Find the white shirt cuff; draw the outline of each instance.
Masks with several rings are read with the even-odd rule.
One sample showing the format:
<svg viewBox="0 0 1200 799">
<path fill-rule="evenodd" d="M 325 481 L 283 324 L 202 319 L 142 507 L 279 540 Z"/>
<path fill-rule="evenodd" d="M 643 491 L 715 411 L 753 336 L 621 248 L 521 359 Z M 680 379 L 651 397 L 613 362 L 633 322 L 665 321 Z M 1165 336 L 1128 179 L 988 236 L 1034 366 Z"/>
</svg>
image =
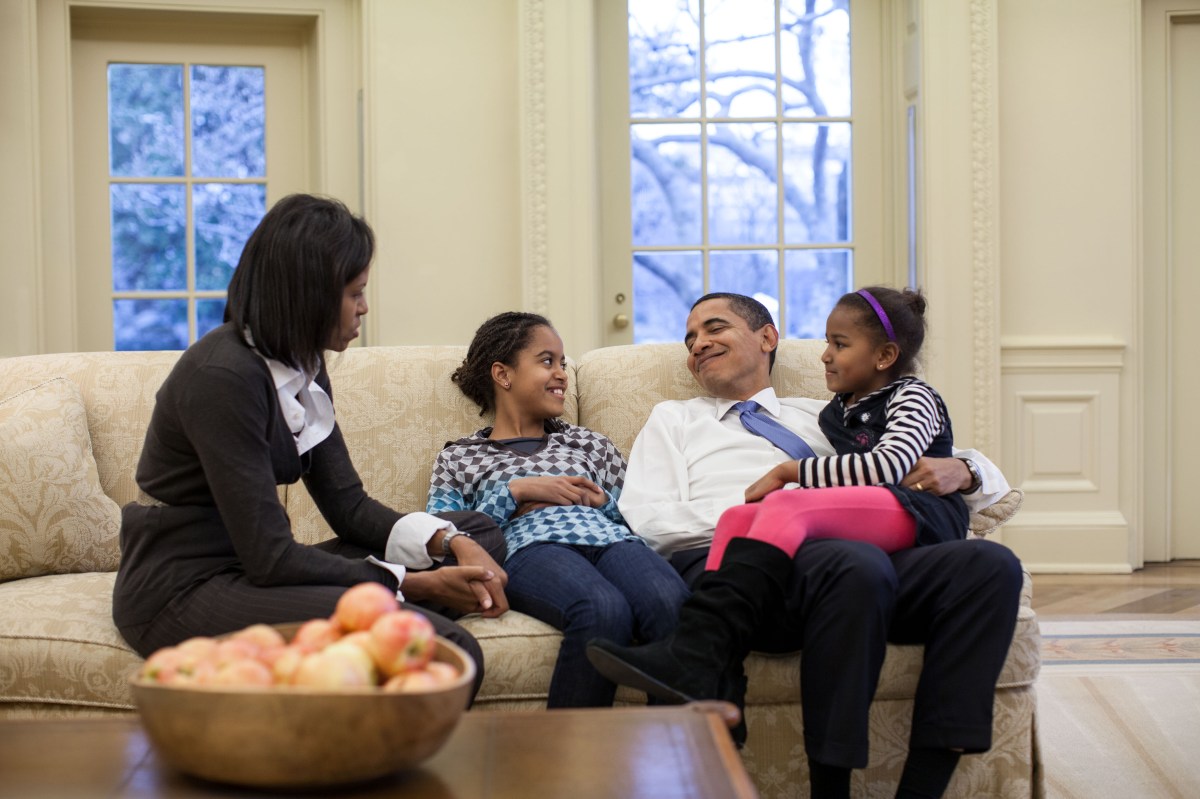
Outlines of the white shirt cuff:
<svg viewBox="0 0 1200 799">
<path fill-rule="evenodd" d="M 451 522 L 424 512 L 414 512 L 403 515 L 394 525 L 385 548 L 385 559 L 391 563 L 402 563 L 410 568 L 423 569 L 433 565 L 434 559 L 428 554 L 427 547 L 429 541 L 438 530 L 454 531 L 456 529 Z"/>
<path fill-rule="evenodd" d="M 381 567 L 392 573 L 397 579 L 396 599 L 401 602 L 405 601 L 401 588 L 406 572 L 406 568 L 401 565 L 384 562 L 372 555 L 365 558 L 368 562 Z"/>
</svg>

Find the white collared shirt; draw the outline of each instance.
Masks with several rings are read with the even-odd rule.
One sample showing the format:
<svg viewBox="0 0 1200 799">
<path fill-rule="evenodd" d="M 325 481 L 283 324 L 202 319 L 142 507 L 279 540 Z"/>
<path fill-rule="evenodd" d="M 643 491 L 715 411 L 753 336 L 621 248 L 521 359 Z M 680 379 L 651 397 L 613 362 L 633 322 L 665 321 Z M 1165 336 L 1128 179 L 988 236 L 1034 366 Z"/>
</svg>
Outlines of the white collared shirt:
<svg viewBox="0 0 1200 799">
<path fill-rule="evenodd" d="M 744 503 L 744 490 L 775 466 L 792 458 L 765 439 L 746 430 L 735 412 L 728 412 L 736 401 L 703 397 L 658 403 L 632 446 L 619 508 L 630 527 L 662 554 L 710 545 L 717 521 L 724 510 Z M 770 386 L 752 397 L 767 414 L 802 437 L 819 457 L 836 453 L 820 429 L 817 418 L 827 401 L 804 398 L 778 398 Z M 987 459 L 976 452 L 955 450 L 954 456 L 968 458 L 979 467 L 984 486 L 974 494 L 963 496 L 972 511 L 992 504 L 1009 489 L 1001 472 Z"/>
<path fill-rule="evenodd" d="M 310 376 L 301 371 L 258 353 L 268 365 L 276 390 L 283 417 L 296 441 L 298 454 L 303 454 L 325 440 L 333 431 L 335 420 L 332 399 Z"/>
</svg>

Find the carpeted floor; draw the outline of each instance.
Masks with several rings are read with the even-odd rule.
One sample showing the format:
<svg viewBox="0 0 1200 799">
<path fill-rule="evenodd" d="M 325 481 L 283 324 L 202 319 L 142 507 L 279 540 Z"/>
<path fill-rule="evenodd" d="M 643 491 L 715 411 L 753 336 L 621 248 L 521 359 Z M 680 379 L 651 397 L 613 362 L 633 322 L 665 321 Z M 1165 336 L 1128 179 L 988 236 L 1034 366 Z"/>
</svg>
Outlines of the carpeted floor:
<svg viewBox="0 0 1200 799">
<path fill-rule="evenodd" d="M 1200 797 L 1200 621 L 1106 621 L 1042 622 L 1043 664 L 1038 683 L 1038 731 L 1045 770 L 1046 794 L 1053 799 L 1092 799 L 1112 797 Z"/>
</svg>

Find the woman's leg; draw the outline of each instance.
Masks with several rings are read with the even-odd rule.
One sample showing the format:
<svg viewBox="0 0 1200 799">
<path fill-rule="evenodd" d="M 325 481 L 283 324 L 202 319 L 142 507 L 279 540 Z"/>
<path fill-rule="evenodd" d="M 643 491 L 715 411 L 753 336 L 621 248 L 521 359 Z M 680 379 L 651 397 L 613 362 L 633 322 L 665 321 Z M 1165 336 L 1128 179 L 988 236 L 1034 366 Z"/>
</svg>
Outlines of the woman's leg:
<svg viewBox="0 0 1200 799">
<path fill-rule="evenodd" d="M 761 503 L 749 503 L 732 507 L 722 513 L 716 526 L 705 569 L 714 570 L 721 564 L 726 547 L 732 538 L 746 536 L 755 517 L 761 507 Z"/>
<path fill-rule="evenodd" d="M 530 545 L 518 551 L 504 564 L 509 577 L 506 593 L 512 609 L 533 616 L 561 630 L 563 637 L 551 681 L 547 707 L 610 707 L 617 687 L 596 672 L 586 658 L 585 649 L 588 641 L 597 636 L 629 643 L 632 637 L 633 614 L 624 596 L 598 572 L 589 557 L 593 548 L 543 543 Z"/>
<path fill-rule="evenodd" d="M 791 557 L 807 538 L 835 538 L 871 543 L 890 553 L 913 546 L 916 533 L 916 522 L 891 491 L 881 485 L 776 491 L 766 496 L 744 536 L 774 544 Z M 707 568 L 715 568 L 711 552 Z"/>
</svg>

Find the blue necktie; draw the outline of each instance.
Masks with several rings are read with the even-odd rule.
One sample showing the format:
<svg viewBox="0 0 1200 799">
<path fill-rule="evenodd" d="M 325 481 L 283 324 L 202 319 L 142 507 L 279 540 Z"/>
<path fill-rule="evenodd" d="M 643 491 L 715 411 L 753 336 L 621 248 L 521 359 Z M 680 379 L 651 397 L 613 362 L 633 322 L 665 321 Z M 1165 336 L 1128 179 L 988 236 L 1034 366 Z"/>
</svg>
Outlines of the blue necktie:
<svg viewBox="0 0 1200 799">
<path fill-rule="evenodd" d="M 749 431 L 766 439 L 795 459 L 815 457 L 814 451 L 801 437 L 766 415 L 759 412 L 760 405 L 753 401 L 745 401 L 734 404 L 733 408 L 739 411 L 741 423 Z"/>
</svg>

